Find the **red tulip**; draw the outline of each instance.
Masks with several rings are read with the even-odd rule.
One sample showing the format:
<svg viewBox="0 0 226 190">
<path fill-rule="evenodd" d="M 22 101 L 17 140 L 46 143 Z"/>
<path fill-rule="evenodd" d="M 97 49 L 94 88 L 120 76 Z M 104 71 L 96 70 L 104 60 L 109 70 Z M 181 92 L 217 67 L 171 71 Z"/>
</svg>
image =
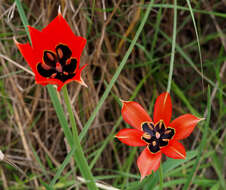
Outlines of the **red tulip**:
<svg viewBox="0 0 226 190">
<path fill-rule="evenodd" d="M 80 57 L 83 49 L 86 43 L 86 39 L 79 37 L 74 34 L 66 21 L 59 12 L 57 17 L 43 29 L 40 31 L 28 25 L 29 32 L 31 37 L 32 47 L 29 43 L 23 44 L 19 43 L 15 41 L 17 46 L 32 70 L 35 75 L 35 79 L 37 84 L 45 85 L 50 84 L 56 84 L 58 87 L 58 92 L 64 84 L 74 81 L 86 86 L 81 77 L 81 73 L 85 66 L 79 68 Z"/>
<path fill-rule="evenodd" d="M 120 130 L 116 136 L 120 141 L 130 146 L 146 146 L 146 147 L 138 158 L 137 163 L 139 170 L 141 174 L 141 180 L 146 176 L 151 174 L 153 170 L 155 172 L 159 168 L 162 155 L 162 153 L 169 157 L 176 159 L 186 159 L 186 152 L 184 146 L 177 140 L 181 140 L 189 136 L 199 121 L 204 120 L 194 116 L 190 114 L 186 114 L 181 116 L 177 118 L 171 122 L 172 108 L 171 98 L 169 93 L 165 92 L 160 95 L 157 99 L 154 108 L 153 121 L 141 105 L 136 102 L 130 101 L 122 101 L 123 105 L 121 110 L 123 119 L 129 124 L 136 129 L 124 129 Z"/>
</svg>

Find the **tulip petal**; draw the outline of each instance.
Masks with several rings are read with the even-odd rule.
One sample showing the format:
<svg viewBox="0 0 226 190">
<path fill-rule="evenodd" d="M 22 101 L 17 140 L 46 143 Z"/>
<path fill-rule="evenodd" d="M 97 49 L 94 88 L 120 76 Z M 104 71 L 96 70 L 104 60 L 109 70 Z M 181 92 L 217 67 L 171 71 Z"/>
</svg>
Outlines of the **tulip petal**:
<svg viewBox="0 0 226 190">
<path fill-rule="evenodd" d="M 186 157 L 186 152 L 184 146 L 179 142 L 175 140 L 170 140 L 168 145 L 167 146 L 162 148 L 161 151 L 163 153 L 167 156 L 171 158 L 178 159 L 185 159 Z"/>
<path fill-rule="evenodd" d="M 161 154 L 162 156 L 161 152 L 157 153 L 154 154 L 150 152 L 148 148 L 145 148 L 139 157 L 137 161 L 137 163 L 139 170 L 141 174 L 141 179 L 142 181 L 144 177 L 151 174 L 153 170 L 155 172 L 159 167 L 160 166 Z"/>
<path fill-rule="evenodd" d="M 78 60 L 78 64 L 79 62 L 82 51 L 85 46 L 86 42 L 86 39 L 82 37 L 74 35 L 74 34 L 67 22 L 60 13 L 59 13 L 57 17 L 56 17 L 44 28 L 42 30 L 43 35 L 47 38 L 51 39 L 51 42 L 56 45 L 57 44 L 60 42 L 69 46 L 72 51 L 72 57 L 74 57 Z"/>
<path fill-rule="evenodd" d="M 34 55 L 33 57 L 33 50 L 29 43 L 23 44 L 20 43 L 15 40 L 15 42 L 22 55 L 23 55 L 26 61 L 29 65 L 33 71 L 33 73 L 36 69 L 36 68 L 35 64 L 37 60 L 38 61 Z"/>
<path fill-rule="evenodd" d="M 153 117 L 154 123 L 156 123 L 162 119 L 167 127 L 169 123 L 171 118 L 172 112 L 172 106 L 170 94 L 167 92 L 160 94 L 157 99 L 155 103 Z"/>
<path fill-rule="evenodd" d="M 141 124 L 144 122 L 150 122 L 153 120 L 150 117 L 141 105 L 136 102 L 132 101 L 122 101 L 123 104 L 121 112 L 122 114 L 123 119 L 130 125 L 137 129 L 141 130 Z"/>
<path fill-rule="evenodd" d="M 118 132 L 118 133 L 115 137 L 119 139 L 121 142 L 126 144 L 130 146 L 144 146 L 148 144 L 144 142 L 141 138 L 143 134 L 143 132 L 139 130 L 135 129 L 123 129 Z"/>
<path fill-rule="evenodd" d="M 32 44 L 32 48 L 39 51 L 43 51 L 43 47 L 45 47 L 45 45 L 48 44 L 48 41 L 47 43 L 46 42 L 49 39 L 41 39 L 43 38 L 42 33 L 38 30 L 28 25 L 27 28 L 28 26 L 29 33 L 31 38 Z M 46 44 L 44 45 L 43 44 L 44 42 Z"/>
<path fill-rule="evenodd" d="M 174 128 L 176 131 L 176 133 L 174 137 L 175 140 L 180 140 L 188 137 L 192 132 L 197 124 L 202 120 L 203 120 L 201 117 L 201 119 L 194 116 L 190 114 L 186 114 L 177 118 L 170 123 L 170 126 Z"/>
</svg>

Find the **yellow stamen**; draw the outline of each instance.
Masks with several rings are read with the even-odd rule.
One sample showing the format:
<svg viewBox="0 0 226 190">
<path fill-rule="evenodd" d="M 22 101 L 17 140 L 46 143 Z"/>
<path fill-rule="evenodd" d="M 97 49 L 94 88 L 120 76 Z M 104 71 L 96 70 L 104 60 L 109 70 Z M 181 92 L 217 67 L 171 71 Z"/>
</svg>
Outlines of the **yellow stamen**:
<svg viewBox="0 0 226 190">
<path fill-rule="evenodd" d="M 143 138 L 147 139 L 151 139 L 151 135 L 147 133 L 144 133 L 143 136 Z"/>
</svg>

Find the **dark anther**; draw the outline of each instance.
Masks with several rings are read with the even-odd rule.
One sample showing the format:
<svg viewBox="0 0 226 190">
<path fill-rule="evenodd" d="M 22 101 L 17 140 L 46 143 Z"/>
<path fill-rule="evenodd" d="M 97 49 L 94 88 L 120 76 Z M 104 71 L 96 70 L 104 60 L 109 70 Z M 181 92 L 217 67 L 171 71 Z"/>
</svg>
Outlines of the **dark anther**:
<svg viewBox="0 0 226 190">
<path fill-rule="evenodd" d="M 77 61 L 75 58 L 71 57 L 72 53 L 68 46 L 61 44 L 60 44 L 56 46 L 55 52 L 49 50 L 45 50 L 43 54 L 43 62 L 37 64 L 37 70 L 41 76 L 48 78 L 54 78 L 59 80 L 63 82 L 67 81 L 69 79 L 73 78 L 75 75 L 76 70 L 77 66 Z"/>
<path fill-rule="evenodd" d="M 154 128 L 154 124 L 151 122 L 145 122 L 143 123 L 142 124 L 142 130 L 147 133 L 148 133 L 152 136 L 155 134 L 153 132 Z"/>
<path fill-rule="evenodd" d="M 168 140 L 166 139 L 160 139 L 159 144 L 161 147 L 164 146 L 168 145 Z"/>
<path fill-rule="evenodd" d="M 168 127 L 164 132 L 162 136 L 163 139 L 172 139 L 172 137 L 173 137 L 175 133 L 174 129 Z"/>
<path fill-rule="evenodd" d="M 142 140 L 144 140 L 148 145 L 149 150 L 153 153 L 155 153 L 159 151 L 161 147 L 168 145 L 169 140 L 173 137 L 175 133 L 174 129 L 169 127 L 167 129 L 163 121 L 162 120 L 160 121 L 154 125 L 154 123 L 152 122 L 146 122 L 142 123 L 142 129 L 144 132 L 144 134 L 142 136 Z"/>
<path fill-rule="evenodd" d="M 56 58 L 57 60 L 55 53 L 51 51 L 44 51 L 43 59 L 46 65 L 47 65 L 51 67 L 55 67 L 56 65 Z"/>
<path fill-rule="evenodd" d="M 66 63 L 68 64 L 64 65 L 64 71 L 69 72 L 74 72 L 77 66 L 77 60 L 73 58 L 72 58 Z"/>
<path fill-rule="evenodd" d="M 46 69 L 44 64 L 40 63 L 37 65 L 37 69 L 40 75 L 47 78 L 49 77 L 56 72 L 54 69 L 50 68 L 51 69 Z"/>
<path fill-rule="evenodd" d="M 157 131 L 161 133 L 162 134 L 165 130 L 165 126 L 164 122 L 159 122 L 155 125 L 156 131 Z"/>
<path fill-rule="evenodd" d="M 149 144 L 148 147 L 151 152 L 154 153 L 158 152 L 160 149 L 159 142 L 154 140 L 155 141 L 151 141 L 153 142 Z"/>
<path fill-rule="evenodd" d="M 61 44 L 57 46 L 56 47 L 56 52 L 59 60 L 64 64 L 65 64 L 67 59 L 68 59 L 72 56 L 72 52 L 71 51 L 68 47 L 68 46 Z"/>
</svg>

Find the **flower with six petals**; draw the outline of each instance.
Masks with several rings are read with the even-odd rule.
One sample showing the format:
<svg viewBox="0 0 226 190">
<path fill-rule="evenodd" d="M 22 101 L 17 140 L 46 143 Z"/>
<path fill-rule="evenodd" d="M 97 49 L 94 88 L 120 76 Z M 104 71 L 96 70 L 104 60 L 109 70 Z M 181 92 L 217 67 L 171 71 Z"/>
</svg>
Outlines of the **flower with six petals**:
<svg viewBox="0 0 226 190">
<path fill-rule="evenodd" d="M 15 42 L 21 53 L 31 68 L 35 76 L 36 83 L 43 85 L 52 84 L 56 84 L 58 87 L 58 92 L 64 84 L 74 81 L 86 86 L 81 77 L 81 73 L 85 66 L 79 68 L 80 57 L 83 49 L 86 43 L 86 39 L 82 37 L 76 36 L 72 31 L 65 19 L 62 16 L 60 12 L 57 17 L 43 29 L 40 31 L 30 26 L 28 26 L 29 31 L 32 43 L 32 47 L 29 43 L 24 44 L 18 43 L 16 40 Z"/>
<path fill-rule="evenodd" d="M 184 146 L 177 140 L 181 140 L 189 136 L 198 122 L 202 120 L 190 114 L 186 114 L 179 117 L 172 121 L 171 120 L 172 110 L 172 106 L 170 94 L 166 92 L 159 95 L 155 103 L 153 117 L 153 121 L 141 105 L 136 102 L 132 101 L 122 101 L 123 104 L 122 109 L 122 116 L 125 121 L 136 129 L 123 129 L 118 132 L 116 136 L 120 141 L 130 146 L 146 146 L 146 147 L 138 158 L 137 163 L 139 170 L 141 174 L 141 180 L 146 176 L 151 174 L 151 173 L 159 168 L 162 155 L 162 153 L 169 157 L 176 159 L 185 159 L 186 153 Z"/>
</svg>

